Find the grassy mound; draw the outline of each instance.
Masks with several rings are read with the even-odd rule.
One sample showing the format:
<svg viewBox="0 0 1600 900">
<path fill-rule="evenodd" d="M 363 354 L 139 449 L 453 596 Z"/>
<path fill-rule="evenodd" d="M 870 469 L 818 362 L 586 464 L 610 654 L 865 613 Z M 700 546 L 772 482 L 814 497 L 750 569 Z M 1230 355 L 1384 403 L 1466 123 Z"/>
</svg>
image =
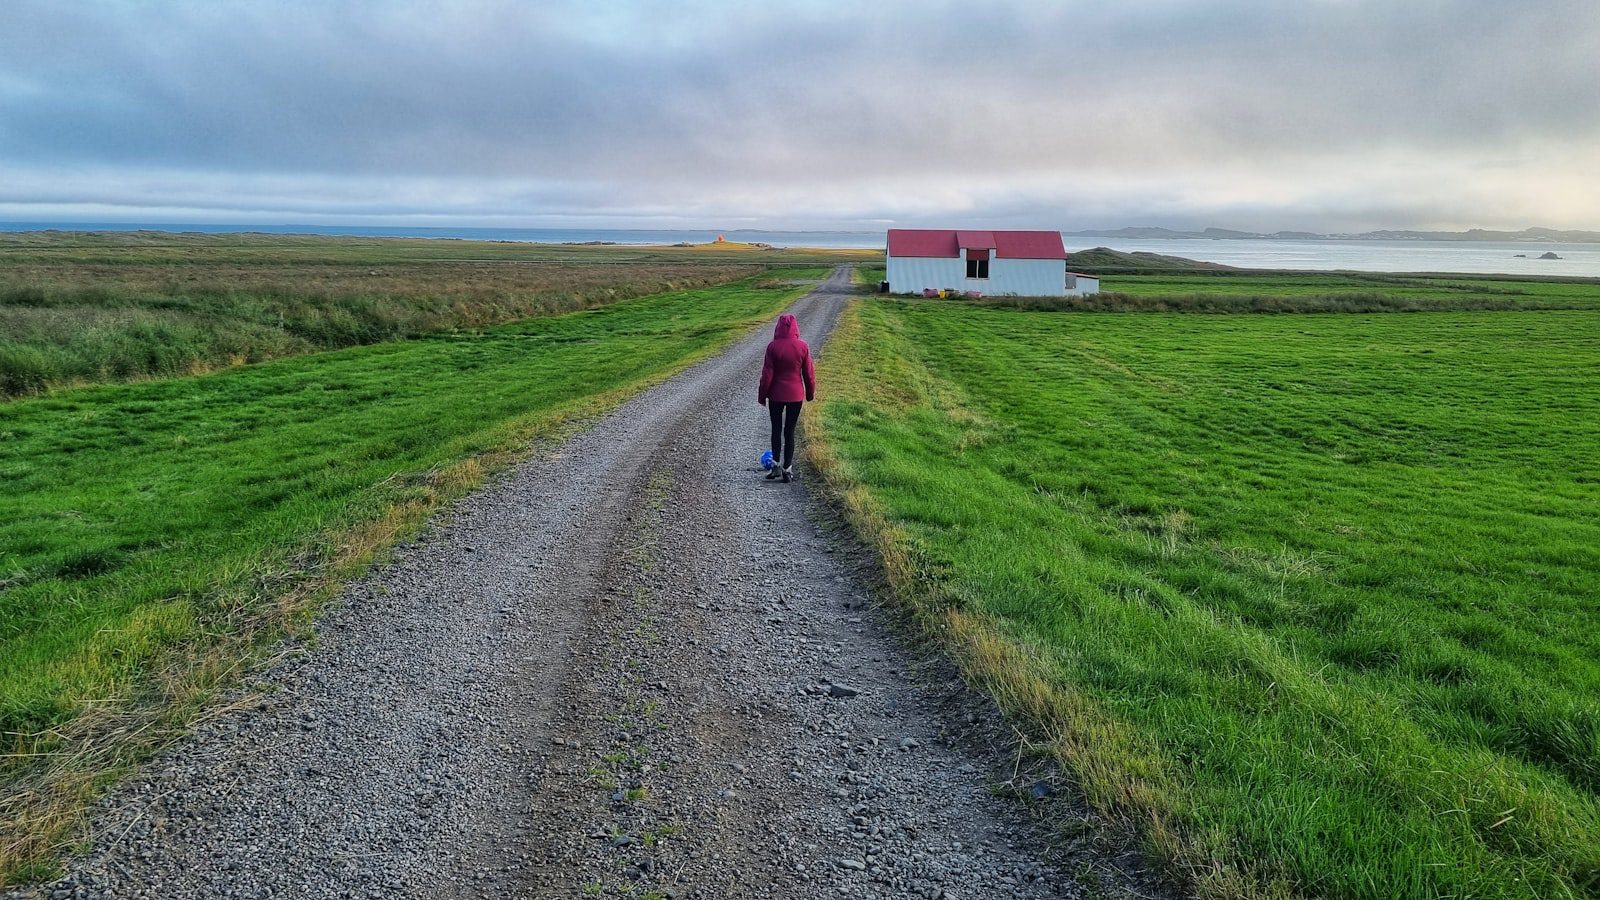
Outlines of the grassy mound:
<svg viewBox="0 0 1600 900">
<path fill-rule="evenodd" d="M 1097 247 L 1068 254 L 1067 270 L 1091 274 L 1123 273 L 1127 274 L 1201 270 L 1218 271 L 1235 271 L 1234 267 L 1145 251 L 1124 252 L 1107 247 Z"/>
</svg>

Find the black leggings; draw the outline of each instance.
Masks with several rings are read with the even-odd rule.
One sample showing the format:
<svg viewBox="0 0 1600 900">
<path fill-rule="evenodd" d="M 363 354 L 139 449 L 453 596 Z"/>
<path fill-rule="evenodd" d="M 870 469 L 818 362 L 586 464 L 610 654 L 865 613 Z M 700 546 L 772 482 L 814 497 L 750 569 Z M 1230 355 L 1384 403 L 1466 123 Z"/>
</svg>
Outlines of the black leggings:
<svg viewBox="0 0 1600 900">
<path fill-rule="evenodd" d="M 792 465 L 794 452 L 796 427 L 803 403 L 799 401 L 791 402 L 778 402 L 769 400 L 768 406 L 771 423 L 771 448 L 775 464 L 781 459 L 781 465 L 787 468 Z"/>
</svg>

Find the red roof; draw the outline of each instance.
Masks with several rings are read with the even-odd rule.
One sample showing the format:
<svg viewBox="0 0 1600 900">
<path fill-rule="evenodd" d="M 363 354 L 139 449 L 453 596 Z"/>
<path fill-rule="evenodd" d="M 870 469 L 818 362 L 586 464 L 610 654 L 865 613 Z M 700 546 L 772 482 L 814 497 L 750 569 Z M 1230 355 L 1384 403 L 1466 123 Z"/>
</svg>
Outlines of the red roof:
<svg viewBox="0 0 1600 900">
<path fill-rule="evenodd" d="M 905 229 L 889 229 L 888 234 L 888 252 L 890 256 L 909 257 L 958 258 L 960 249 L 955 230 Z"/>
<path fill-rule="evenodd" d="M 993 250 L 998 249 L 993 231 L 974 231 L 958 230 L 956 234 L 958 243 L 961 248 L 969 250 Z"/>
<path fill-rule="evenodd" d="M 1067 259 L 1060 231 L 962 231 L 943 229 L 888 229 L 888 255 L 896 257 L 959 258 L 961 249 L 994 249 L 996 258 L 1041 259 Z"/>
</svg>

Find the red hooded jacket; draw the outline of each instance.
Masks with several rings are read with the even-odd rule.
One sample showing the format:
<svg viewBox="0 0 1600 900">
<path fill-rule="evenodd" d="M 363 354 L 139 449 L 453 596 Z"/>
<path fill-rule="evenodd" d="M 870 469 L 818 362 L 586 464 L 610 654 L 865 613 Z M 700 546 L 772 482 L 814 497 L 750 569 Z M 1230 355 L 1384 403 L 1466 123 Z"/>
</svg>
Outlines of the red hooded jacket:
<svg viewBox="0 0 1600 900">
<path fill-rule="evenodd" d="M 799 336 L 796 318 L 791 314 L 785 313 L 780 316 L 776 325 L 773 340 L 767 345 L 758 394 L 758 401 L 764 403 L 769 400 L 781 403 L 813 400 L 815 391 L 815 372 L 808 345 Z"/>
</svg>

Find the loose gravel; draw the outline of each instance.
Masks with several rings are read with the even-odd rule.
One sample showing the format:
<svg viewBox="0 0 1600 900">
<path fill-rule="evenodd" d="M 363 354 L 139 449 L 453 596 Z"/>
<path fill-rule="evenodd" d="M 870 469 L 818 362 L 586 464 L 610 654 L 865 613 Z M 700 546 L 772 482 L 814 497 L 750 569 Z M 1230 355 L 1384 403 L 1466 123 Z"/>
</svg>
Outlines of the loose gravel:
<svg viewBox="0 0 1600 900">
<path fill-rule="evenodd" d="M 671 898 L 1024 898 L 1122 895 L 1150 889 L 1103 843 L 1077 795 L 1019 761 L 995 714 L 935 655 L 906 647 L 893 613 L 874 606 L 860 552 L 800 481 L 765 482 L 755 464 L 766 439 L 766 412 L 754 403 L 754 378 L 767 336 L 763 332 L 640 396 L 562 446 L 524 461 L 448 511 L 389 564 L 351 585 L 323 617 L 312 645 L 288 648 L 236 711 L 208 722 L 97 805 L 91 846 L 58 882 L 7 894 L 12 898 L 461 898 L 617 896 Z M 840 270 L 792 308 L 818 354 L 848 294 L 848 271 Z"/>
</svg>

